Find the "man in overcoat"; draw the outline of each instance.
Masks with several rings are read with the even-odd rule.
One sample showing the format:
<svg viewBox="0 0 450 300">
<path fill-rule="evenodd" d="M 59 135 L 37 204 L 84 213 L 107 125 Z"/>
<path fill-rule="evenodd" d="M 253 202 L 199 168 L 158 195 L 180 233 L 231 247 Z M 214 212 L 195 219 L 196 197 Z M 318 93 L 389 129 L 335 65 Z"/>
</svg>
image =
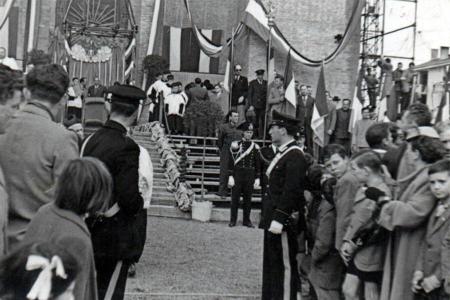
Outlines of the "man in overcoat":
<svg viewBox="0 0 450 300">
<path fill-rule="evenodd" d="M 297 224 L 305 223 L 303 219 L 294 220 L 293 213 L 298 212 L 299 218 L 304 218 L 303 208 L 305 204 L 303 193 L 306 174 L 306 162 L 303 152 L 294 139 L 299 130 L 298 125 L 298 120 L 289 116 L 274 111 L 269 133 L 273 142 L 277 147 L 277 153 L 271 162 L 266 172 L 268 179 L 267 199 L 268 203 L 263 213 L 264 225 L 263 284 L 262 299 L 297 299 L 298 277 L 296 257 L 297 251 Z"/>
<path fill-rule="evenodd" d="M 261 69 L 256 71 L 257 78 L 253 80 L 249 83 L 248 98 L 248 102 L 249 110 L 254 110 L 256 117 L 255 127 L 257 131 L 257 136 L 262 137 L 264 128 L 266 107 L 267 99 L 267 81 L 263 79 L 265 70 Z"/>
<path fill-rule="evenodd" d="M 246 104 L 248 92 L 248 81 L 247 77 L 241 75 L 242 69 L 241 65 L 236 65 L 234 71 L 235 72 L 232 86 L 232 90 L 231 107 L 238 112 L 239 116 L 238 125 L 245 121 L 245 114 Z"/>
<path fill-rule="evenodd" d="M 98 158 L 105 163 L 113 178 L 114 184 L 113 197 L 110 208 L 103 217 L 92 217 L 87 220 L 92 237 L 97 275 L 97 284 L 99 291 L 99 299 L 103 299 L 107 296 L 113 296 L 107 299 L 123 299 L 124 295 L 128 270 L 130 266 L 142 252 L 143 240 L 145 240 L 146 213 L 143 207 L 143 200 L 138 187 L 139 179 L 138 173 L 140 148 L 127 134 L 130 127 L 135 123 L 140 100 L 145 99 L 146 95 L 141 89 L 133 86 L 118 85 L 113 87 L 108 91 L 112 94 L 111 101 L 111 113 L 110 118 L 103 127 L 85 140 L 81 151 L 83 156 L 90 156 Z"/>
<path fill-rule="evenodd" d="M 220 170 L 219 189 L 218 193 L 220 197 L 224 199 L 227 195 L 227 187 L 229 175 L 229 161 L 231 158 L 230 146 L 233 141 L 237 141 L 241 139 L 241 131 L 237 129 L 237 125 L 239 118 L 239 114 L 235 111 L 231 110 L 226 117 L 227 122 L 223 124 L 219 127 L 218 141 L 217 144 L 219 149 L 220 159 Z"/>
</svg>

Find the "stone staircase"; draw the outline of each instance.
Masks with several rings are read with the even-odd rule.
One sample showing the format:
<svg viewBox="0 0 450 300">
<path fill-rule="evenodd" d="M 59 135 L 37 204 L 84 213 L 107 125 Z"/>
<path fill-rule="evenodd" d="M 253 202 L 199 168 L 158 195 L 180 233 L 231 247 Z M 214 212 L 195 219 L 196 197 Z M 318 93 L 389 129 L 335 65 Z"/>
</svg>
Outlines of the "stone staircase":
<svg viewBox="0 0 450 300">
<path fill-rule="evenodd" d="M 136 132 L 133 135 L 134 140 L 140 145 L 147 149 L 151 157 L 154 172 L 153 183 L 153 191 L 151 205 L 147 211 L 149 216 L 170 217 L 186 219 L 191 219 L 191 213 L 186 213 L 177 208 L 175 198 L 172 192 L 167 189 L 169 181 L 161 164 L 156 142 L 151 141 L 150 133 Z M 215 202 L 220 197 L 210 194 L 204 198 L 213 201 L 214 207 L 212 212 L 211 221 L 229 222 L 229 208 L 223 206 L 220 202 Z M 201 198 L 201 190 L 198 185 L 198 180 L 189 179 L 189 175 L 195 174 L 195 170 L 188 168 L 188 182 L 193 186 L 197 198 Z M 256 225 L 258 222 L 260 213 L 259 209 L 252 210 L 251 219 Z M 242 219 L 242 213 L 239 211 L 239 219 Z M 226 201 L 229 206 L 229 200 L 228 198 Z M 217 181 L 216 177 L 213 181 Z"/>
<path fill-rule="evenodd" d="M 150 155 L 152 161 L 154 174 L 153 177 L 153 189 L 151 205 L 156 206 L 161 205 L 171 207 L 175 207 L 175 198 L 172 192 L 167 189 L 169 182 L 166 176 L 163 168 L 160 161 L 160 156 L 158 152 L 156 143 L 150 140 L 149 134 L 137 133 L 139 134 L 133 134 L 133 137 L 137 143 L 147 149 Z"/>
</svg>

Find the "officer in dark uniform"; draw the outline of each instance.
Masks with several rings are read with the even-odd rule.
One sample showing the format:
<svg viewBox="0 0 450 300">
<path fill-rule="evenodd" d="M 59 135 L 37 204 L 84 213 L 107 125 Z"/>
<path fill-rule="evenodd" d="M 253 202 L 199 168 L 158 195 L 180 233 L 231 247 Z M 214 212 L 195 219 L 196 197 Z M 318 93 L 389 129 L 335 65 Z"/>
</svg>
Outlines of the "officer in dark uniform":
<svg viewBox="0 0 450 300">
<path fill-rule="evenodd" d="M 260 187 L 260 179 L 259 146 L 251 140 L 254 128 L 252 123 L 246 122 L 237 127 L 242 131 L 243 137 L 241 141 L 237 141 L 233 142 L 230 148 L 231 156 L 229 168 L 230 175 L 229 180 L 229 185 L 232 189 L 231 208 L 231 214 L 229 226 L 233 228 L 236 224 L 240 197 L 243 196 L 243 225 L 252 228 L 254 227 L 250 219 L 251 205 L 251 201 L 254 188 Z"/>
<path fill-rule="evenodd" d="M 128 128 L 135 123 L 140 100 L 145 99 L 146 95 L 141 89 L 133 86 L 118 85 L 110 88 L 111 98 L 111 113 L 110 118 L 101 129 L 86 139 L 82 148 L 82 155 L 96 157 L 105 163 L 114 180 L 114 188 L 112 201 L 109 209 L 105 215 L 88 218 L 87 223 L 90 230 L 93 244 L 95 261 L 97 273 L 97 280 L 99 299 L 104 299 L 105 295 L 113 297 L 107 299 L 123 299 L 126 283 L 128 268 L 142 252 L 145 239 L 146 214 L 143 208 L 143 200 L 139 192 L 138 179 L 139 156 L 140 152 L 139 146 L 127 135 Z"/>
<path fill-rule="evenodd" d="M 297 221 L 293 217 L 295 212 L 304 219 L 303 209 L 304 205 L 304 184 L 306 176 L 306 164 L 303 152 L 297 145 L 294 137 L 299 130 L 298 125 L 299 121 L 289 116 L 273 111 L 273 119 L 269 131 L 273 144 L 277 146 L 277 153 L 268 167 L 266 174 L 268 180 L 267 203 L 263 212 L 264 225 L 263 285 L 262 300 L 285 299 L 297 299 L 298 281 L 298 276 L 296 259 L 297 249 Z"/>
<path fill-rule="evenodd" d="M 261 189 L 262 201 L 262 212 L 267 211 L 267 205 L 270 200 L 267 193 L 268 189 L 268 179 L 265 173 L 268 167 L 275 156 L 277 152 L 277 147 L 273 144 L 269 144 L 271 145 L 263 146 L 260 150 L 260 171 L 261 169 L 260 176 Z M 264 230 L 264 225 L 265 221 L 263 217 L 265 216 L 261 214 L 260 222 L 258 227 Z"/>
</svg>

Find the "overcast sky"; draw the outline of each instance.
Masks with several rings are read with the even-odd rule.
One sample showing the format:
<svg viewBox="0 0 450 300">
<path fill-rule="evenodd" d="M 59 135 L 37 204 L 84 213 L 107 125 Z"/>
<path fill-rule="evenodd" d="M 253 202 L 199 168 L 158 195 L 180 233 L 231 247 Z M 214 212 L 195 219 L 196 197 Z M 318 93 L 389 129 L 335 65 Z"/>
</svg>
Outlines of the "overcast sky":
<svg viewBox="0 0 450 300">
<path fill-rule="evenodd" d="M 418 0 L 418 6 L 416 52 L 416 65 L 425 62 L 431 59 L 431 49 L 443 46 L 450 46 L 450 0 Z M 386 32 L 414 23 L 414 4 L 409 2 L 396 0 L 386 0 L 386 9 L 385 32 Z M 385 45 L 384 50 L 385 55 L 406 56 L 412 56 L 413 34 L 413 29 L 406 29 L 406 30 L 386 36 L 384 41 Z"/>
</svg>

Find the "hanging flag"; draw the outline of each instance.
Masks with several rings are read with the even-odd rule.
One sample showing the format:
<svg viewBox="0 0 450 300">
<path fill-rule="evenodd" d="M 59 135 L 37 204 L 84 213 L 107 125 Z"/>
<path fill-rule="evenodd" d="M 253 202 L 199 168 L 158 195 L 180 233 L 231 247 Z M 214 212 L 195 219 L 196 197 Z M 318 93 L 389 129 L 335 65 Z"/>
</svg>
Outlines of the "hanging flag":
<svg viewBox="0 0 450 300">
<path fill-rule="evenodd" d="M 438 111 L 436 117 L 434 121 L 434 125 L 440 122 L 447 121 L 450 119 L 450 106 L 448 94 L 449 90 L 449 82 L 448 82 L 450 78 L 450 68 L 447 67 L 446 72 L 444 87 L 444 91 L 443 95 L 441 99 L 441 102 L 438 108 Z"/>
<path fill-rule="evenodd" d="M 219 58 L 211 58 L 204 54 L 198 44 L 194 36 L 193 28 L 184 28 L 169 26 L 164 26 L 163 33 L 163 40 L 162 55 L 169 63 L 169 68 L 171 71 L 194 72 L 201 72 L 217 74 L 219 71 Z M 201 30 L 205 35 L 210 36 L 213 41 L 220 41 L 222 38 L 222 30 L 206 30 Z"/>
<path fill-rule="evenodd" d="M 10 11 L 14 4 L 15 0 L 7 0 L 1 8 L 0 11 L 0 29 L 2 29 L 6 22 L 9 16 Z"/>
<path fill-rule="evenodd" d="M 285 106 L 285 113 L 287 114 L 295 117 L 296 113 L 297 98 L 295 86 L 295 79 L 292 66 L 291 59 L 291 55 L 290 50 L 288 53 L 287 60 L 284 77 L 285 99 L 286 99 Z"/>
<path fill-rule="evenodd" d="M 233 77 L 232 79 L 233 74 L 232 69 L 233 64 L 232 57 L 232 50 L 230 46 L 227 62 L 224 80 L 224 89 L 229 93 L 231 93 L 232 87 Z"/>
<path fill-rule="evenodd" d="M 361 110 L 363 107 L 365 100 L 362 93 L 362 86 L 363 82 L 364 72 L 365 71 L 363 67 L 361 67 L 359 71 L 353 98 L 352 104 L 352 108 L 348 131 L 352 133 L 355 125 L 358 120 L 362 119 L 362 115 Z"/>
<path fill-rule="evenodd" d="M 311 127 L 314 133 L 314 142 L 318 145 L 322 147 L 324 146 L 325 136 L 324 119 L 328 113 L 328 109 L 326 93 L 326 89 L 324 73 L 324 68 L 323 64 L 322 64 L 317 87 L 316 98 L 314 103 L 313 114 L 311 123 Z"/>
</svg>

